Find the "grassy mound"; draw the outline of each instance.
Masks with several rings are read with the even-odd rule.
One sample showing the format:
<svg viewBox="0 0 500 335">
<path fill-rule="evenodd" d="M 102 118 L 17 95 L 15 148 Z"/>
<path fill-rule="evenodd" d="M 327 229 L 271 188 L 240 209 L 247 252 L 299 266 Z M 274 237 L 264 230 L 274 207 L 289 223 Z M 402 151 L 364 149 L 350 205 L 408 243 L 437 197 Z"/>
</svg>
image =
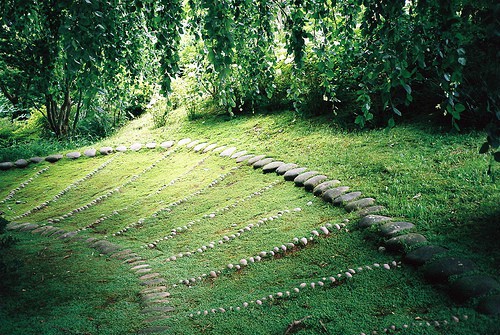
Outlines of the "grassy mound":
<svg viewBox="0 0 500 335">
<path fill-rule="evenodd" d="M 54 164 L 31 165 L 26 169 L 3 171 L 0 180 L 0 200 L 43 168 L 50 167 L 0 205 L 8 220 L 52 225 L 67 231 L 78 231 L 77 238 L 61 240 L 27 232 L 11 233 L 19 241 L 3 253 L 2 296 L 0 304 L 0 334 L 111 334 L 164 332 L 170 334 L 286 334 L 360 334 L 374 331 L 407 334 L 481 334 L 498 332 L 498 319 L 478 314 L 471 308 L 475 302 L 457 306 L 444 291 L 423 282 L 420 272 L 406 265 L 393 266 L 401 256 L 378 250 L 380 242 L 373 231 L 358 230 L 356 215 L 328 204 L 274 174 L 267 174 L 210 151 L 196 153 L 187 148 L 175 146 L 168 150 L 159 148 L 71 161 L 66 159 Z M 150 115 L 135 121 L 96 147 L 190 138 L 238 148 L 314 169 L 385 205 L 390 216 L 412 222 L 431 242 L 450 248 L 450 253 L 471 257 L 481 271 L 499 279 L 498 216 L 499 187 L 486 176 L 487 160 L 476 154 L 483 134 L 444 134 L 431 127 L 400 125 L 389 132 L 378 130 L 349 132 L 326 124 L 324 120 L 296 119 L 292 113 L 233 118 L 210 116 L 186 123 L 182 110 L 175 111 L 164 128 L 152 129 Z M 134 267 L 89 248 L 86 238 L 98 238 L 133 251 L 141 260 Z M 155 303 L 141 284 L 160 277 L 170 296 Z M 311 237 L 311 231 L 330 223 L 330 235 L 321 235 L 303 246 L 293 238 Z M 47 202 L 40 210 L 32 209 Z"/>
</svg>

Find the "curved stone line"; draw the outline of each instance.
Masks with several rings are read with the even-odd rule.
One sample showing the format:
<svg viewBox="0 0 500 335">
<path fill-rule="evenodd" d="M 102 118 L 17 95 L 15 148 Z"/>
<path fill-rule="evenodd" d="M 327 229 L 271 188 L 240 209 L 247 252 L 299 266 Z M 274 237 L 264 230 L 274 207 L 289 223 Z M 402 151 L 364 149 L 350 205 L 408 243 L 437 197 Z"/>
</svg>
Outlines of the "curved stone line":
<svg viewBox="0 0 500 335">
<path fill-rule="evenodd" d="M 154 248 L 163 240 L 168 240 L 174 238 L 179 232 L 183 232 L 189 229 L 193 226 L 199 224 L 202 220 L 207 219 L 211 219 L 217 216 L 218 213 L 223 213 L 235 208 L 240 204 L 248 201 L 252 199 L 256 196 L 262 195 L 266 191 L 271 189 L 282 181 L 276 181 L 271 184 L 264 187 L 242 198 L 237 200 L 230 205 L 223 207 L 218 208 L 215 210 L 210 212 L 210 214 L 206 214 L 202 215 L 201 219 L 192 220 L 182 227 L 180 226 L 176 228 L 171 230 L 171 232 L 162 239 L 158 239 L 152 242 L 144 244 L 150 248 Z"/>
<path fill-rule="evenodd" d="M 227 265 L 226 269 L 218 270 L 212 270 L 207 274 L 205 273 L 200 276 L 187 279 L 179 280 L 179 284 L 184 284 L 188 286 L 191 286 L 198 281 L 202 281 L 208 278 L 216 278 L 223 274 L 227 274 L 231 271 L 237 271 L 253 263 L 259 262 L 265 259 L 265 258 L 274 259 L 274 256 L 281 253 L 285 255 L 287 251 L 296 251 L 304 248 L 307 244 L 312 242 L 320 236 L 319 230 L 324 236 L 329 236 L 331 232 L 327 229 L 334 227 L 339 231 L 343 230 L 348 231 L 345 224 L 337 224 L 333 225 L 329 223 L 325 225 L 311 231 L 311 236 L 299 238 L 295 237 L 291 242 L 287 242 L 275 247 L 268 251 L 262 251 L 257 255 L 242 259 L 235 265 L 231 263 Z M 237 238 L 242 234 L 238 232 L 226 238 L 225 241 L 228 242 Z M 274 216 L 265 220 L 261 219 L 254 226 L 258 227 L 263 224 L 268 220 L 273 220 Z M 249 231 L 253 228 L 248 225 L 245 230 Z M 201 253 L 208 249 L 207 247 L 197 252 Z M 284 213 L 290 213 L 290 210 L 285 210 Z M 176 287 L 178 285 L 173 283 L 172 287 Z"/>
<path fill-rule="evenodd" d="M 106 220 L 114 216 L 119 214 L 123 211 L 128 210 L 132 206 L 136 206 L 140 203 L 146 199 L 159 194 L 168 187 L 173 185 L 180 180 L 188 175 L 198 167 L 203 164 L 208 157 L 208 156 L 202 159 L 196 164 L 187 171 L 175 178 L 170 181 L 170 182 L 163 185 L 155 191 L 147 195 L 144 199 L 140 199 L 120 209 L 112 211 L 111 213 L 96 220 L 92 223 L 80 229 L 90 229 L 94 228 Z"/>
<path fill-rule="evenodd" d="M 0 203 L 1 204 L 5 203 L 7 201 L 11 200 L 17 192 L 24 188 L 28 185 L 36 178 L 48 170 L 49 170 L 49 166 L 38 171 L 31 177 L 27 180 L 23 182 L 17 187 L 11 191 L 9 193 Z"/>
<path fill-rule="evenodd" d="M 257 299 L 242 303 L 241 306 L 220 307 L 204 310 L 199 310 L 185 315 L 184 317 L 188 317 L 192 318 L 196 316 L 205 316 L 210 314 L 230 312 L 231 311 L 239 311 L 250 306 L 258 307 L 263 305 L 267 300 L 271 305 L 274 300 L 278 300 L 290 298 L 299 294 L 303 290 L 307 289 L 326 288 L 330 285 L 330 287 L 335 287 L 339 286 L 365 270 L 383 269 L 388 270 L 401 267 L 401 265 L 395 261 L 391 261 L 381 265 L 377 263 L 357 267 L 357 271 L 353 269 L 349 269 L 344 272 L 340 272 L 329 277 L 323 277 L 317 281 L 312 282 L 308 284 L 304 282 L 299 284 L 295 287 L 287 291 L 282 292 L 282 291 Z M 181 318 L 180 316 L 175 319 Z"/>
<path fill-rule="evenodd" d="M 438 328 L 447 327 L 458 324 L 459 322 L 468 320 L 468 315 L 462 315 L 462 320 L 458 316 L 452 315 L 449 320 L 437 320 L 425 321 L 413 322 L 410 324 L 404 324 L 399 327 L 392 325 L 383 329 L 381 332 L 385 334 L 397 333 L 397 332 L 405 330 L 414 328 L 431 327 Z M 377 330 L 375 330 L 370 333 L 365 333 L 363 332 L 358 335 L 378 334 Z"/>
<path fill-rule="evenodd" d="M 51 199 L 31 209 L 24 213 L 11 219 L 14 221 L 27 216 L 44 208 L 48 206 L 51 202 L 55 202 L 61 197 L 71 190 L 75 188 L 80 184 L 85 181 L 91 178 L 101 171 L 106 167 L 112 162 L 114 161 L 116 157 L 112 157 L 97 168 L 75 182 L 69 185 L 64 189 L 57 194 Z"/>
</svg>

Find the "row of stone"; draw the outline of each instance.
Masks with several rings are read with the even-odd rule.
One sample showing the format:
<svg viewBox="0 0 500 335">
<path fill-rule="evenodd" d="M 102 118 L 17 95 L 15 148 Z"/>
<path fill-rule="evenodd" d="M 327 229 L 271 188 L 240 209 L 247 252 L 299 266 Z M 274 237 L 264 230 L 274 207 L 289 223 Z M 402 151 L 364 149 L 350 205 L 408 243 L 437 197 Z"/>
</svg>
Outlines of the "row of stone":
<svg viewBox="0 0 500 335">
<path fill-rule="evenodd" d="M 427 239 L 422 235 L 414 231 L 415 225 L 409 222 L 393 222 L 392 218 L 375 214 L 383 211 L 384 207 L 375 205 L 375 198 L 361 198 L 361 192 L 354 192 L 346 193 L 350 188 L 346 186 L 337 186 L 341 183 L 337 180 L 328 180 L 328 177 L 316 171 L 312 171 L 293 163 L 285 163 L 263 155 L 255 155 L 239 152 L 233 147 L 222 152 L 219 156 L 235 158 L 238 163 L 245 163 L 257 169 L 261 168 L 264 173 L 276 172 L 288 181 L 293 181 L 296 186 L 303 187 L 317 196 L 334 205 L 343 205 L 348 212 L 356 211 L 360 218 L 359 226 L 363 228 L 380 224 L 379 233 L 385 238 L 384 249 L 406 253 L 405 260 L 410 263 L 417 265 L 426 265 L 423 269 L 425 278 L 431 283 L 447 283 L 456 276 L 469 274 L 451 282 L 450 295 L 460 302 L 469 301 L 474 298 L 484 297 L 477 306 L 478 311 L 487 314 L 500 315 L 500 285 L 495 279 L 487 275 L 476 275 L 476 267 L 473 262 L 467 259 L 452 257 L 445 257 L 435 260 L 434 256 L 447 250 L 438 246 L 426 245 Z"/>
<path fill-rule="evenodd" d="M 29 159 L 20 159 L 13 162 L 8 161 L 0 163 L 0 170 L 8 170 L 15 167 L 18 168 L 26 168 L 31 163 L 39 163 L 43 161 L 46 161 L 50 163 L 55 163 L 64 158 L 65 157 L 73 160 L 81 157 L 82 153 L 77 151 L 70 152 L 65 155 L 59 154 L 55 154 L 44 157 L 33 157 Z M 83 152 L 83 156 L 89 157 L 93 157 L 97 156 L 97 151 L 102 155 L 108 155 L 114 152 L 126 152 L 127 150 L 138 151 L 142 149 L 143 145 L 140 143 L 134 143 L 128 148 L 123 145 L 118 146 L 115 148 L 109 146 L 101 147 L 98 151 L 94 148 L 87 149 Z M 160 144 L 161 148 L 168 149 L 174 145 L 175 141 L 165 141 Z M 155 149 L 157 146 L 156 142 L 151 142 L 144 145 L 148 149 Z"/>
<path fill-rule="evenodd" d="M 103 255 L 108 255 L 112 258 L 122 260 L 133 272 L 139 276 L 140 284 L 145 287 L 140 293 L 144 307 L 141 312 L 155 314 L 169 312 L 175 310 L 169 304 L 168 298 L 170 294 L 167 290 L 166 286 L 159 286 L 166 282 L 158 273 L 151 273 L 151 268 L 142 257 L 128 249 L 123 250 L 120 246 L 103 239 L 77 237 L 77 232 L 67 232 L 60 228 L 47 225 L 40 225 L 32 223 L 9 223 L 6 228 L 11 231 L 30 232 L 33 234 L 38 234 L 42 236 L 62 239 L 71 239 L 83 241 Z"/>
<path fill-rule="evenodd" d="M 11 191 L 9 193 L 0 203 L 1 204 L 5 203 L 7 201 L 11 200 L 15 195 L 15 194 L 28 185 L 37 177 L 44 173 L 44 172 L 48 171 L 49 167 L 44 168 L 38 171 L 31 177 L 27 180 L 23 182 L 17 187 Z"/>
</svg>

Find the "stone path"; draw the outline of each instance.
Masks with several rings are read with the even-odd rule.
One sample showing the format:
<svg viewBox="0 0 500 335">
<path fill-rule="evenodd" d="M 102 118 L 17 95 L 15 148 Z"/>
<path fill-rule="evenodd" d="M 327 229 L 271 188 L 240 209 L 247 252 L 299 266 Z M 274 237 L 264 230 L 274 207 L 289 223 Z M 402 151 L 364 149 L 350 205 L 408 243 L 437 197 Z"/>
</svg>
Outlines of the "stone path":
<svg viewBox="0 0 500 335">
<path fill-rule="evenodd" d="M 344 208 L 346 212 L 353 212 L 360 218 L 356 226 L 360 229 L 370 229 L 370 234 L 377 234 L 383 242 L 380 248 L 402 255 L 404 263 L 415 267 L 421 271 L 425 280 L 440 287 L 444 285 L 452 298 L 458 303 L 469 303 L 473 301 L 478 311 L 485 314 L 500 315 L 500 286 L 497 280 L 481 272 L 473 262 L 465 257 L 454 255 L 447 248 L 429 243 L 424 235 L 418 233 L 418 224 L 396 220 L 387 215 L 387 209 L 377 203 L 376 199 L 364 196 L 361 191 L 353 190 L 338 181 L 311 169 L 262 155 L 248 153 L 235 147 L 229 147 L 200 140 L 193 140 L 186 138 L 177 142 L 173 141 L 162 142 L 158 147 L 155 142 L 148 143 L 144 146 L 138 142 L 130 146 L 130 151 L 151 150 L 171 150 L 139 174 L 144 174 L 176 150 L 183 147 L 197 154 L 214 154 L 224 159 L 232 160 L 239 166 L 252 166 L 254 170 L 267 174 L 272 173 L 282 177 L 284 182 L 288 181 L 328 203 Z M 152 323 L 165 318 L 170 318 L 174 309 L 170 304 L 170 293 L 166 287 L 178 285 L 169 285 L 163 277 L 148 264 L 148 261 L 129 249 L 125 249 L 104 239 L 87 238 L 84 242 L 102 254 L 120 261 L 137 275 L 139 283 L 144 288 L 140 291 L 143 307 L 143 313 L 148 315 L 147 323 Z M 318 227 L 310 232 L 310 236 L 297 237 L 260 253 L 240 260 L 237 264 L 228 264 L 226 269 L 215 269 L 205 274 L 183 279 L 177 284 L 191 285 L 206 278 L 215 278 L 229 271 L 234 271 L 279 253 L 305 246 L 321 235 L 329 235 L 334 228 L 340 232 L 345 226 L 331 224 Z M 6 227 L 10 230 L 31 233 L 63 240 L 80 241 L 79 230 L 67 232 L 53 224 L 73 214 L 92 206 L 92 202 L 57 218 L 44 225 L 25 222 L 12 222 Z M 99 155 L 111 155 L 115 152 L 125 152 L 129 149 L 123 145 L 116 148 L 108 147 L 86 150 L 83 155 L 79 152 L 66 153 L 66 159 L 72 160 L 90 158 Z M 56 200 L 78 184 L 90 178 L 112 161 L 112 159 L 83 178 L 69 186 L 52 199 L 15 218 L 17 220 L 28 216 L 33 212 L 45 207 L 52 201 Z M 0 163 L 0 171 L 15 168 L 24 168 L 30 164 L 39 164 L 43 159 L 34 157 L 30 159 Z M 229 306 L 194 312 L 189 316 L 204 315 L 232 310 L 240 307 Z M 49 168 L 45 168 L 12 191 L 2 203 L 11 200 L 20 189 L 26 187 L 34 178 Z M 262 305 L 266 299 L 280 298 L 291 295 L 279 291 L 274 295 L 251 301 L 257 305 Z M 167 330 L 167 327 L 152 326 L 143 329 L 142 333 L 150 334 Z M 265 223 L 261 220 L 240 230 L 237 234 L 242 234 Z M 54 163 L 64 159 L 64 155 L 50 155 L 43 160 Z M 216 247 L 208 243 L 190 253 L 201 252 Z M 324 278 L 308 286 L 312 288 L 324 286 L 326 279 Z M 187 197 L 167 205 L 168 209 L 187 201 Z M 353 270 L 344 272 L 343 278 L 349 279 L 357 272 Z M 240 236 L 236 234 L 218 241 L 222 244 Z M 186 255 L 177 254 L 169 257 L 166 261 L 173 261 Z M 151 248 L 156 247 L 161 240 L 157 240 L 146 244 Z M 135 225 L 125 227 L 114 235 L 122 234 Z M 173 238 L 176 232 L 174 231 L 164 239 Z M 107 197 L 102 196 L 94 201 L 99 202 Z M 127 182 L 136 181 L 140 177 L 136 176 Z M 287 212 L 283 211 L 277 215 L 276 219 Z M 141 219 L 136 225 L 141 225 L 145 221 Z M 305 287 L 301 284 L 295 292 Z M 217 178 L 209 187 L 217 184 Z M 192 196 L 199 195 L 197 190 Z M 391 265 L 383 266 L 391 269 Z M 191 228 L 186 223 L 186 229 Z"/>
</svg>

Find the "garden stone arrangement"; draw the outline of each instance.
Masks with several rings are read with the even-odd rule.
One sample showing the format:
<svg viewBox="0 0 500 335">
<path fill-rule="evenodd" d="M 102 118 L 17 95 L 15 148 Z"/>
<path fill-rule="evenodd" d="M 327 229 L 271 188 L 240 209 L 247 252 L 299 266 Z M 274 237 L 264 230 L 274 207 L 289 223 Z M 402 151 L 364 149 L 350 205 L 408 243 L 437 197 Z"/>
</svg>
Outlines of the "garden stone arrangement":
<svg viewBox="0 0 500 335">
<path fill-rule="evenodd" d="M 12 232 L 36 234 L 68 243 L 83 243 L 113 261 L 120 262 L 136 275 L 145 319 L 142 334 L 168 332 L 172 323 L 184 319 L 197 319 L 224 313 L 237 313 L 291 301 L 314 290 L 328 292 L 362 278 L 365 273 L 388 271 L 416 271 L 431 288 L 447 292 L 456 304 L 467 304 L 481 313 L 495 317 L 500 314 L 500 286 L 496 279 L 483 272 L 465 255 L 456 255 L 448 248 L 428 242 L 424 234 L 419 233 L 418 224 L 389 216 L 390 209 L 378 204 L 376 200 L 316 170 L 232 146 L 186 138 L 178 141 L 139 143 L 74 152 L 0 163 L 0 170 L 36 168 L 0 201 L 0 208 L 11 222 L 7 227 Z M 353 230 L 362 230 L 384 260 L 366 264 L 347 264 L 336 271 L 319 275 L 311 274 L 308 282 L 300 281 L 294 286 L 269 291 L 266 295 L 242 295 L 242 300 L 222 305 L 215 301 L 187 309 L 178 309 L 174 301 L 181 298 L 185 289 L 195 290 L 236 278 L 262 263 L 290 259 L 324 241 L 341 238 Z M 99 161 L 91 170 L 68 185 L 52 185 L 51 191 L 23 203 L 15 197 L 40 182 L 50 173 L 57 173 L 60 164 L 73 164 L 89 159 Z M 468 314 L 451 314 L 444 320 L 417 320 L 403 324 L 388 324 L 376 329 L 359 329 L 358 334 L 396 333 L 412 329 L 449 327 L 468 321 Z M 132 176 L 120 175 L 103 185 L 101 177 L 114 165 L 117 171 L 127 169 L 131 155 L 144 155 L 144 159 L 134 167 Z M 83 193 L 97 186 L 102 188 L 81 197 L 76 207 L 68 208 L 65 200 L 77 190 Z M 243 246 L 254 242 L 246 257 L 230 258 L 234 245 Z M 180 264 L 203 261 L 209 266 L 189 268 L 183 266 L 174 282 L 170 273 Z M 290 188 L 294 189 L 287 208 L 273 208 L 273 197 L 288 197 Z M 255 242 L 267 229 L 275 235 L 272 244 L 265 245 Z M 197 240 L 201 229 L 213 229 L 214 240 Z M 337 214 L 334 218 L 317 220 L 324 208 L 332 208 Z M 192 203 L 207 203 L 205 212 L 189 212 Z M 237 219 L 242 207 L 255 209 L 251 217 Z M 232 225 L 216 229 L 218 220 L 232 217 Z M 147 183 L 147 193 L 135 194 L 133 189 Z M 228 263 L 210 267 L 221 254 Z M 227 202 L 213 202 L 226 193 Z M 286 332 L 293 332 L 297 323 L 291 325 Z M 253 187 L 252 181 L 258 181 L 259 187 Z M 170 169 L 158 170 L 167 164 Z M 24 205 L 18 211 L 15 205 Z"/>
</svg>

